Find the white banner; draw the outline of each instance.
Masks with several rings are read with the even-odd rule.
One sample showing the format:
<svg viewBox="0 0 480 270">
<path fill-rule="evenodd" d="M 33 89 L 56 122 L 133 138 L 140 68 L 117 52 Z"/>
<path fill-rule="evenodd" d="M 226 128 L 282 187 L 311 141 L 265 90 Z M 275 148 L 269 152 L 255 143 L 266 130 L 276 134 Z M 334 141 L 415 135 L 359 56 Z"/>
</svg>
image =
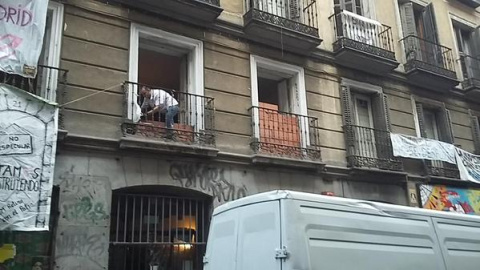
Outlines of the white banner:
<svg viewBox="0 0 480 270">
<path fill-rule="evenodd" d="M 48 230 L 54 166 L 56 147 L 58 110 L 55 105 L 26 92 L 4 84 L 0 84 L 0 230 L 37 231 Z"/>
<path fill-rule="evenodd" d="M 38 61 L 42 51 L 48 6 L 48 0 L 2 0 L 0 3 L 0 71 L 32 78 L 36 76 Z"/>
<path fill-rule="evenodd" d="M 480 155 L 475 155 L 458 148 L 456 148 L 456 155 L 458 167 L 460 173 L 460 177 L 462 180 L 466 180 L 474 182 L 480 184 Z"/>
<path fill-rule="evenodd" d="M 423 138 L 410 136 L 401 134 L 390 133 L 391 138 L 394 156 L 399 156 L 408 158 L 434 160 L 447 162 L 452 164 L 456 164 L 455 149 L 454 145 L 434 140 Z"/>
</svg>

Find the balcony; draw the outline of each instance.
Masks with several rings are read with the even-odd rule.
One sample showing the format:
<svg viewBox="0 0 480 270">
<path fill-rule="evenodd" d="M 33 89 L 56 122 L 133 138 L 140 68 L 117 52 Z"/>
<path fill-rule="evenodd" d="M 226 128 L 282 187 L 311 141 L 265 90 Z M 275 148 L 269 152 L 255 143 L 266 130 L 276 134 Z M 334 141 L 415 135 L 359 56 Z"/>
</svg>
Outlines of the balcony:
<svg viewBox="0 0 480 270">
<path fill-rule="evenodd" d="M 480 58 L 476 58 L 471 56 L 462 55 L 460 59 L 463 75 L 463 80 L 461 83 L 463 89 L 468 97 L 474 98 L 476 99 L 480 98 Z"/>
<path fill-rule="evenodd" d="M 437 178 L 446 179 L 444 178 L 453 179 L 459 179 L 460 175 L 458 169 L 456 165 L 445 162 L 437 161 L 430 161 L 426 160 L 425 163 L 425 168 L 428 176 L 432 178 Z"/>
<path fill-rule="evenodd" d="M 246 4 L 247 8 L 247 12 L 244 16 L 244 30 L 248 37 L 258 42 L 289 51 L 297 53 L 308 53 L 319 45 L 323 41 L 319 38 L 318 29 L 318 22 L 316 0 L 291 0 L 291 2 L 284 0 L 247 0 Z"/>
<path fill-rule="evenodd" d="M 480 8 L 480 0 L 457 0 L 460 2 L 474 9 L 478 8 L 479 6 Z"/>
<path fill-rule="evenodd" d="M 0 83 L 8 84 L 38 96 L 52 102 L 55 102 L 59 104 L 63 103 L 64 92 L 67 81 L 68 70 L 52 67 L 50 66 L 38 65 L 37 77 L 33 78 L 28 78 L 16 75 L 0 72 Z M 64 126 L 62 112 L 60 109 L 59 120 L 59 129 L 62 130 Z"/>
<path fill-rule="evenodd" d="M 408 36 L 401 40 L 405 49 L 406 61 L 404 66 L 407 78 L 412 83 L 424 88 L 439 92 L 446 92 L 457 85 L 458 83 L 455 71 L 452 50 L 446 47 L 428 41 L 415 36 Z"/>
<path fill-rule="evenodd" d="M 220 6 L 220 0 L 111 0 L 110 2 L 117 2 L 131 8 L 156 14 L 190 23 L 205 25 L 213 23 L 223 10 Z"/>
<path fill-rule="evenodd" d="M 347 143 L 347 161 L 349 166 L 353 168 L 357 168 L 376 169 L 390 171 L 403 171 L 403 164 L 399 158 L 393 156 L 392 146 L 389 132 L 372 128 L 352 125 L 344 126 Z"/>
<path fill-rule="evenodd" d="M 396 60 L 394 50 L 391 27 L 379 23 L 375 21 L 347 11 L 340 11 L 330 17 L 332 21 L 337 40 L 333 44 L 333 49 L 335 56 L 336 62 L 340 65 L 375 74 L 387 74 L 396 68 L 399 64 Z"/>
<path fill-rule="evenodd" d="M 136 115 L 143 102 L 143 98 L 140 94 L 140 90 L 143 85 L 131 82 L 124 82 L 124 121 L 122 126 L 123 138 L 121 142 L 121 148 L 132 148 L 157 151 L 207 155 L 215 155 L 219 151 L 215 149 L 214 112 L 214 99 L 212 98 L 184 92 L 178 92 L 173 90 L 152 86 L 147 86 L 153 89 L 161 89 L 171 94 L 178 102 L 178 113 L 173 117 L 173 128 L 167 128 L 166 123 L 166 110 L 148 116 L 142 115 L 139 121 L 135 122 Z"/>
<path fill-rule="evenodd" d="M 269 107 L 251 107 L 250 110 L 253 119 L 252 124 L 254 134 L 251 146 L 256 154 L 262 156 L 276 157 L 313 162 L 317 163 L 321 162 L 321 155 L 318 130 L 318 121 L 316 118 L 292 113 L 282 112 L 270 105 Z"/>
</svg>

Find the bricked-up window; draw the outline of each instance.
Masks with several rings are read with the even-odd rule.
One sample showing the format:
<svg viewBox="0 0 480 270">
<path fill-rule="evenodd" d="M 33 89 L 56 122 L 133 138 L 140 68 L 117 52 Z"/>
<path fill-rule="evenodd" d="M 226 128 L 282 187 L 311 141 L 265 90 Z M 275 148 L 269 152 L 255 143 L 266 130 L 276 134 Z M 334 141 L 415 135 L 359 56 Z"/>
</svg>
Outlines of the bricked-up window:
<svg viewBox="0 0 480 270">
<path fill-rule="evenodd" d="M 111 227 L 110 241 L 111 243 L 109 265 L 109 269 L 114 270 L 160 269 L 177 270 L 203 270 L 203 257 L 205 252 L 211 208 L 211 200 L 196 196 L 180 196 L 174 193 L 161 195 L 157 192 L 152 192 L 156 189 L 150 187 L 147 193 L 145 188 L 137 188 L 114 192 L 112 202 Z"/>
</svg>

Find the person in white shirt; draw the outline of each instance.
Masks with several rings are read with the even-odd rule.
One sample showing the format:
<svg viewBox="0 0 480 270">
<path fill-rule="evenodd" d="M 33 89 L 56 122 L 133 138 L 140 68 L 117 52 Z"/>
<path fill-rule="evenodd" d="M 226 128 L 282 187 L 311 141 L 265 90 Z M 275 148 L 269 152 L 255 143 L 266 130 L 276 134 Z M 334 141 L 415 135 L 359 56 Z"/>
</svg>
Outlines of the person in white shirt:
<svg viewBox="0 0 480 270">
<path fill-rule="evenodd" d="M 164 90 L 158 89 L 152 89 L 146 86 L 142 86 L 140 93 L 144 98 L 142 106 L 141 105 L 142 110 L 147 110 L 146 114 L 147 118 L 151 115 L 152 119 L 156 112 L 165 113 L 166 125 L 167 129 L 172 129 L 174 122 L 174 118 L 179 112 L 178 102 L 171 94 Z"/>
</svg>

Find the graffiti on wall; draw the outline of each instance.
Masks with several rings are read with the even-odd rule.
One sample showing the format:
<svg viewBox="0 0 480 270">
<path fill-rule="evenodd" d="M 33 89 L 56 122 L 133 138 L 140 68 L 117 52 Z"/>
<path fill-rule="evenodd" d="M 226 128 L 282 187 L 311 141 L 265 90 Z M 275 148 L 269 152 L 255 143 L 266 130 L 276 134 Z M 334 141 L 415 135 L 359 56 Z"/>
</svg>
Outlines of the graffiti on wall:
<svg viewBox="0 0 480 270">
<path fill-rule="evenodd" d="M 435 210 L 461 213 L 465 214 L 480 215 L 480 190 L 476 189 L 470 189 L 454 188 L 441 185 L 421 185 L 420 188 L 421 200 L 423 208 Z"/>
<path fill-rule="evenodd" d="M 60 190 L 59 207 L 60 213 L 58 230 L 56 242 L 55 265 L 57 269 L 91 269 L 93 270 L 100 269 L 104 270 L 108 263 L 108 238 L 110 219 L 110 207 L 111 191 L 109 179 L 107 177 L 103 177 L 84 175 L 77 175 L 69 173 L 60 176 Z"/>
<path fill-rule="evenodd" d="M 225 169 L 205 164 L 199 163 L 175 162 L 171 164 L 169 172 L 172 179 L 180 184 L 184 188 L 196 189 L 211 195 L 219 202 L 227 202 L 247 196 L 247 190 L 246 186 L 242 184 L 240 185 L 232 183 L 232 179 L 227 179 Z"/>
<path fill-rule="evenodd" d="M 105 196 L 109 187 L 106 186 L 107 181 L 103 178 L 88 176 L 67 174 L 60 177 L 62 181 L 61 184 L 61 196 L 60 209 L 62 213 L 61 218 L 66 220 L 69 223 L 77 225 L 83 224 L 88 225 L 97 225 L 104 224 L 109 218 L 109 214 L 107 210 L 108 200 Z"/>
</svg>

